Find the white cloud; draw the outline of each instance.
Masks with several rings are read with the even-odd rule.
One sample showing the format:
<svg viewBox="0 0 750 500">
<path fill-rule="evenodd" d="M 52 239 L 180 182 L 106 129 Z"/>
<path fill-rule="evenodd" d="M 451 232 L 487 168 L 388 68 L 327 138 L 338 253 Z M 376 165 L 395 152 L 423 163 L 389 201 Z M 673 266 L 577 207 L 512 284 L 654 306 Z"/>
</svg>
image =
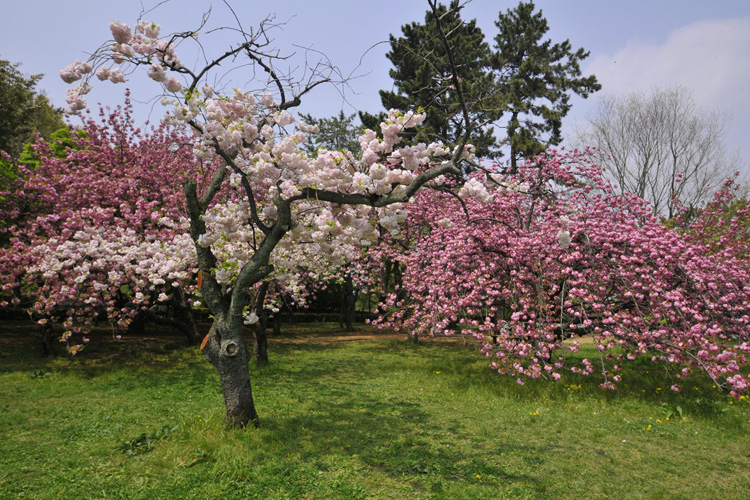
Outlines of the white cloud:
<svg viewBox="0 0 750 500">
<path fill-rule="evenodd" d="M 633 40 L 613 55 L 600 55 L 593 57 L 585 70 L 585 74 L 595 74 L 602 85 L 604 94 L 620 95 L 636 91 L 648 91 L 655 87 L 665 87 L 680 85 L 693 90 L 693 98 L 698 105 L 731 114 L 732 118 L 727 131 L 727 139 L 730 150 L 740 147 L 746 160 L 750 155 L 750 100 L 748 91 L 750 79 L 750 18 L 700 21 L 673 31 L 662 45 L 648 44 Z"/>
</svg>

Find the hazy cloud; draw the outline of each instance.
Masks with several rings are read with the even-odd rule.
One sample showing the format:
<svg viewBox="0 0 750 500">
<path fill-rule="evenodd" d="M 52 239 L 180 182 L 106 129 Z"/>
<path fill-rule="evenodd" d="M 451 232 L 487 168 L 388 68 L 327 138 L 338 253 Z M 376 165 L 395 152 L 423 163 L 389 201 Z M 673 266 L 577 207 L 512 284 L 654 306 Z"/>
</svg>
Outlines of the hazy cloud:
<svg viewBox="0 0 750 500">
<path fill-rule="evenodd" d="M 673 31 L 662 45 L 647 44 L 634 40 L 612 55 L 599 55 L 592 58 L 585 70 L 586 74 L 595 74 L 603 86 L 602 93 L 617 95 L 638 91 L 649 91 L 653 86 L 664 87 L 680 85 L 693 90 L 693 97 L 698 105 L 730 113 L 732 117 L 727 136 L 730 149 L 741 147 L 743 156 L 747 159 L 750 155 L 750 102 L 747 89 L 750 78 L 750 18 L 700 21 Z"/>
</svg>

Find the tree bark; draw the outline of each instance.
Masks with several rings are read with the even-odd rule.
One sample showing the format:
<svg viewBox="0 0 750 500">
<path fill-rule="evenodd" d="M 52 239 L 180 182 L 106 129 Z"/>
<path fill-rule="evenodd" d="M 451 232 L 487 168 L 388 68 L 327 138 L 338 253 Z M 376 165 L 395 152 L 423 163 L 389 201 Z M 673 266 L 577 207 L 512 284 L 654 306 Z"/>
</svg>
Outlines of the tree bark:
<svg viewBox="0 0 750 500">
<path fill-rule="evenodd" d="M 248 354 L 242 334 L 242 327 L 234 322 L 230 322 L 218 317 L 214 322 L 209 333 L 209 339 L 204 349 L 204 353 L 209 362 L 216 368 L 220 378 L 226 409 L 225 424 L 232 428 L 242 428 L 252 425 L 259 428 L 259 419 L 254 405 L 248 365 Z"/>
<path fill-rule="evenodd" d="M 145 333 L 145 328 L 147 317 L 147 313 L 143 311 L 139 311 L 136 315 L 128 325 L 127 328 L 127 332 L 129 336 L 143 336 Z"/>
<path fill-rule="evenodd" d="M 256 325 L 254 346 L 253 353 L 255 363 L 259 366 L 269 364 L 267 334 L 265 320 L 259 320 L 258 324 Z"/>
<path fill-rule="evenodd" d="M 178 324 L 178 328 L 184 333 L 188 341 L 192 345 L 197 345 L 201 342 L 202 338 L 200 334 L 198 325 L 192 313 L 192 309 L 186 298 L 182 289 L 178 287 L 172 289 L 172 297 L 171 301 L 174 311 L 174 316 L 175 320 Z"/>
<path fill-rule="evenodd" d="M 55 357 L 57 354 L 54 348 L 52 337 L 53 333 L 52 326 L 49 322 L 43 325 L 40 325 L 41 333 L 41 343 L 42 353 L 43 357 Z"/>
<path fill-rule="evenodd" d="M 274 314 L 273 317 L 273 334 L 278 337 L 281 333 L 281 310 Z"/>
<path fill-rule="evenodd" d="M 341 286 L 342 288 L 342 299 L 341 303 L 342 309 L 341 313 L 342 319 L 342 326 L 345 326 L 346 331 L 353 331 L 354 329 L 355 314 L 356 308 L 356 295 L 351 276 L 347 275 L 344 280 Z"/>
<path fill-rule="evenodd" d="M 258 322 L 254 327 L 254 337 L 255 339 L 253 353 L 256 365 L 264 365 L 269 363 L 268 355 L 267 324 L 267 315 L 263 306 L 266 294 L 270 283 L 266 281 L 261 284 L 256 301 L 256 315 L 259 317 Z"/>
<path fill-rule="evenodd" d="M 172 317 L 166 317 L 156 314 L 153 310 L 149 309 L 138 314 L 128 327 L 128 333 L 144 335 L 146 319 L 158 325 L 165 326 L 169 326 L 177 329 L 184 334 L 187 340 L 190 345 L 199 345 L 202 339 L 197 321 L 192 313 L 192 309 L 186 298 L 181 288 L 173 288 L 171 298 L 169 303 L 172 308 Z"/>
<path fill-rule="evenodd" d="M 394 284 L 394 288 L 396 292 L 396 300 L 399 301 L 406 299 L 406 292 L 403 286 L 403 273 L 402 264 L 395 260 L 393 270 Z"/>
</svg>

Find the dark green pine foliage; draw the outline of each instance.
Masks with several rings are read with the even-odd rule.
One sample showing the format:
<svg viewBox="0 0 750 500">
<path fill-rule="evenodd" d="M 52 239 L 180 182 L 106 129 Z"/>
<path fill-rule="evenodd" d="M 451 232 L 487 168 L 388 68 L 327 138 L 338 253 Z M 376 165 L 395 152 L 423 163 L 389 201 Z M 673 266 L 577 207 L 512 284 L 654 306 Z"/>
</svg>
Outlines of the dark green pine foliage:
<svg viewBox="0 0 750 500">
<path fill-rule="evenodd" d="M 427 114 L 427 120 L 407 139 L 413 143 L 439 140 L 448 145 L 457 143 L 466 130 L 462 110 L 452 77 L 452 71 L 435 16 L 432 12 L 428 12 L 423 25 L 415 22 L 402 26 L 402 37 L 390 36 L 391 49 L 386 55 L 393 65 L 390 75 L 394 82 L 394 91 L 380 90 L 381 101 L 385 109 L 396 109 L 402 111 L 423 109 Z M 460 84 L 474 124 L 490 123 L 499 118 L 490 68 L 490 48 L 475 20 L 464 22 L 460 15 L 461 6 L 458 0 L 453 0 L 449 7 L 438 5 L 437 14 L 456 61 Z M 468 141 L 476 146 L 478 156 L 488 157 L 496 155 L 496 141 L 490 128 L 478 126 Z M 361 113 L 360 117 L 364 126 L 379 132 L 378 124 L 385 116 Z"/>
<path fill-rule="evenodd" d="M 352 114 L 347 116 L 342 110 L 339 115 L 328 118 L 316 118 L 309 114 L 300 114 L 300 119 L 308 125 L 313 125 L 318 126 L 319 132 L 315 134 L 308 134 L 308 142 L 302 146 L 307 153 L 312 155 L 320 148 L 331 150 L 338 150 L 349 151 L 355 154 L 360 150 L 358 139 L 360 131 L 354 124 L 354 119 L 356 115 Z"/>
<path fill-rule="evenodd" d="M 510 159 L 512 172 L 516 170 L 518 159 L 532 157 L 541 153 L 549 147 L 560 143 L 562 120 L 571 108 L 570 97 L 574 93 L 585 98 L 601 88 L 595 76 L 581 77 L 580 62 L 590 54 L 581 48 L 573 52 L 569 40 L 553 45 L 550 39 L 543 40 L 549 28 L 541 10 L 536 13 L 534 2 L 521 2 L 517 7 L 500 14 L 496 25 L 500 32 L 495 38 L 495 54 L 493 61 L 499 91 L 505 98 L 506 112 L 508 116 L 507 134 L 511 150 Z"/>
</svg>

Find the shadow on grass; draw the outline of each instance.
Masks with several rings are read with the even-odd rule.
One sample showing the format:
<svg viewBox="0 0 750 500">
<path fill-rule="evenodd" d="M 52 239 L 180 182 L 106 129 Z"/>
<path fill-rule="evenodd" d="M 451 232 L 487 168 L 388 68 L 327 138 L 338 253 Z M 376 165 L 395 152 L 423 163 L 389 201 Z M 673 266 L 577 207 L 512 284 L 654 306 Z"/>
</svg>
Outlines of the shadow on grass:
<svg viewBox="0 0 750 500">
<path fill-rule="evenodd" d="M 596 400 L 607 403 L 630 401 L 661 407 L 665 415 L 681 416 L 685 414 L 711 419 L 721 416 L 727 411 L 731 398 L 726 391 L 720 391 L 709 377 L 699 372 L 683 379 L 677 379 L 674 374 L 680 371 L 681 366 L 670 367 L 656 363 L 645 357 L 622 363 L 622 380 L 615 391 L 602 388 L 603 377 L 599 374 L 588 376 L 566 372 L 558 382 L 544 379 L 532 380 L 524 378 L 524 386 L 519 385 L 514 376 L 500 375 L 489 367 L 489 359 L 480 354 L 474 345 L 435 343 L 412 344 L 406 341 L 390 341 L 377 343 L 365 343 L 358 350 L 358 355 L 341 360 L 338 369 L 346 370 L 354 368 L 361 362 L 375 363 L 383 369 L 396 371 L 407 363 L 418 366 L 424 375 L 441 372 L 452 377 L 447 377 L 452 388 L 458 392 L 477 390 L 488 392 L 496 396 L 525 401 L 566 401 L 572 397 Z M 313 353 L 338 348 L 332 345 L 292 346 L 293 350 Z M 597 352 L 583 350 L 571 358 L 580 360 L 586 357 L 599 362 Z M 314 376 L 329 371 L 331 367 L 327 366 L 308 374 Z M 681 389 L 678 393 L 669 388 L 676 383 Z M 613 371 L 614 362 L 605 361 L 609 370 Z"/>
<path fill-rule="evenodd" d="M 622 380 L 616 392 L 600 388 L 602 377 L 595 374 L 587 377 L 566 372 L 559 382 L 525 379 L 525 386 L 518 385 L 515 377 L 499 375 L 489 368 L 489 360 L 480 354 L 474 345 L 457 343 L 427 342 L 415 345 L 405 340 L 349 343 L 274 344 L 270 351 L 271 365 L 252 369 L 253 377 L 267 379 L 281 374 L 307 380 L 361 371 L 363 366 L 377 367 L 381 371 L 397 371 L 407 365 L 423 375 L 439 372 L 446 374 L 451 388 L 457 392 L 479 390 L 503 397 L 526 401 L 563 401 L 573 396 L 606 402 L 631 400 L 664 407 L 665 412 L 690 414 L 713 419 L 727 410 L 727 395 L 718 392 L 709 379 L 698 374 L 680 382 L 684 389 L 677 394 L 668 388 L 677 381 L 661 366 L 643 358 L 623 363 Z M 117 367 L 138 366 L 139 370 L 153 370 L 160 385 L 179 379 L 192 385 L 205 385 L 207 378 L 216 375 L 197 350 L 188 346 L 184 340 L 166 336 L 162 341 L 138 342 L 135 338 L 128 342 L 108 341 L 104 338 L 92 343 L 76 358 L 63 355 L 56 359 L 42 358 L 33 339 L 23 343 L 4 344 L 0 357 L 0 372 L 27 371 L 30 377 L 40 377 L 51 371 L 75 371 L 93 380 Z M 596 353 L 583 351 L 573 358 L 598 358 Z M 185 369 L 184 363 L 200 365 L 200 369 Z"/>
<path fill-rule="evenodd" d="M 265 424 L 267 430 L 280 445 L 279 453 L 298 457 L 299 461 L 313 464 L 318 470 L 327 471 L 340 459 L 351 459 L 366 465 L 374 473 L 402 479 L 412 477 L 420 484 L 426 479 L 439 479 L 445 481 L 463 481 L 477 474 L 510 482 L 518 482 L 528 485 L 542 484 L 540 478 L 506 469 L 496 461 L 489 460 L 485 447 L 473 446 L 470 435 L 462 435 L 462 430 L 449 422 L 442 422 L 425 410 L 421 403 L 397 397 L 382 397 L 366 394 L 362 387 L 349 386 L 349 390 L 317 383 L 314 397 L 301 401 L 299 411 L 292 415 L 275 414 Z M 543 456 L 549 446 L 524 446 L 522 452 L 535 457 Z M 494 440 L 493 447 L 515 453 L 521 445 Z M 455 446 L 456 439 L 464 441 L 465 446 Z"/>
</svg>

